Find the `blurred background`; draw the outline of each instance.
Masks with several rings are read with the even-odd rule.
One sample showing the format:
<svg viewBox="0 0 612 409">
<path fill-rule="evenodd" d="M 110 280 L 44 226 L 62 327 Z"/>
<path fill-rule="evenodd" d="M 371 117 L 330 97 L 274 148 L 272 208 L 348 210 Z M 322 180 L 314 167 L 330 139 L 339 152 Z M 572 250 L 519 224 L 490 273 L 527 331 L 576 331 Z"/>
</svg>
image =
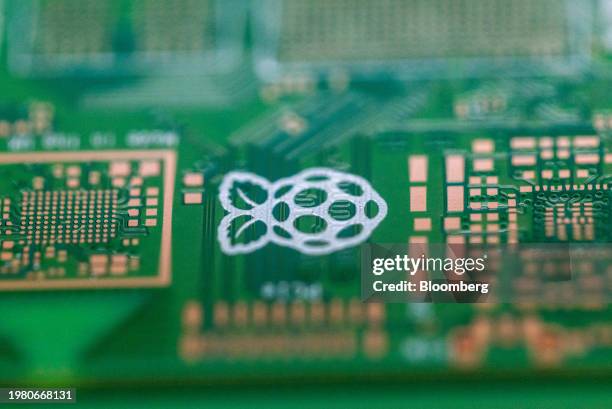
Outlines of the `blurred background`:
<svg viewBox="0 0 612 409">
<path fill-rule="evenodd" d="M 168 289 L 57 291 L 43 293 L 0 292 L 0 385 L 77 387 L 80 407 L 276 407 L 377 408 L 381 407 L 612 408 L 612 312 L 606 301 L 591 306 L 422 304 L 362 304 L 359 300 L 359 272 L 355 248 L 318 258 L 274 247 L 247 256 L 227 257 L 217 246 L 215 229 L 224 212 L 216 198 L 218 184 L 226 172 L 240 167 L 275 181 L 310 166 L 328 166 L 371 177 L 374 185 L 401 201 L 393 181 L 405 175 L 406 152 L 470 146 L 474 138 L 491 135 L 500 147 L 512 135 L 533 131 L 543 135 L 600 134 L 602 155 L 609 151 L 612 122 L 612 0 L 0 0 L 0 146 L 1 152 L 171 148 L 179 152 L 174 220 L 174 281 Z M 379 242 L 408 242 L 411 228 L 402 220 L 382 226 L 373 238 Z M 198 195 L 201 206 L 189 207 L 182 200 L 189 192 Z M 597 239 L 608 244 L 612 239 L 610 224 Z M 530 344 L 529 329 L 546 329 Z M 600 289 L 609 294 L 611 272 Z M 430 195 L 443 203 L 442 191 Z M 437 141 L 433 146 L 413 139 Z M 187 177 L 201 174 L 201 183 Z M 398 152 L 399 161 L 385 152 Z"/>
</svg>

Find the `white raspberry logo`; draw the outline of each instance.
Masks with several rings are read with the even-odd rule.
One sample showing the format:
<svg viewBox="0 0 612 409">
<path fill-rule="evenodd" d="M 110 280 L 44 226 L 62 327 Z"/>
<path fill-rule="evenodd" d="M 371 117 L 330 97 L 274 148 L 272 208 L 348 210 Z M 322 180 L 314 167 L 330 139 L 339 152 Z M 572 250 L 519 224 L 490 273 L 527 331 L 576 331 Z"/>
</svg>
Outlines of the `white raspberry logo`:
<svg viewBox="0 0 612 409">
<path fill-rule="evenodd" d="M 354 246 L 366 240 L 387 214 L 387 204 L 365 179 L 355 175 L 326 168 L 310 168 L 290 177 L 281 179 L 273 183 L 253 173 L 236 171 L 228 173 L 220 186 L 219 199 L 227 213 L 218 227 L 218 239 L 224 253 L 232 255 L 252 252 L 271 242 L 281 246 L 289 247 L 308 255 L 323 255 Z"/>
</svg>

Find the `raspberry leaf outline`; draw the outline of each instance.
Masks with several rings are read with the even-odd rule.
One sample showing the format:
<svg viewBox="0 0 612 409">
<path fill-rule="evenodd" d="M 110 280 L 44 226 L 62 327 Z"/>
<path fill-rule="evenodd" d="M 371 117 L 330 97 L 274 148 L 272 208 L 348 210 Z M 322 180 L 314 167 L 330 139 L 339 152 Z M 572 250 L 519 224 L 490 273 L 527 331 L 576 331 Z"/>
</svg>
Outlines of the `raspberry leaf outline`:
<svg viewBox="0 0 612 409">
<path fill-rule="evenodd" d="M 221 221 L 218 228 L 218 239 L 223 252 L 229 255 L 246 254 L 263 247 L 270 242 L 294 249 L 308 255 L 323 255 L 357 245 L 366 240 L 387 214 L 387 204 L 365 179 L 356 175 L 327 168 L 310 168 L 290 177 L 280 179 L 273 183 L 253 173 L 240 171 L 233 171 L 226 174 L 219 188 L 219 199 L 222 206 L 227 213 Z M 296 199 L 297 195 L 308 190 L 323 190 L 325 198 L 319 205 L 303 207 Z M 304 233 L 296 228 L 296 220 L 305 216 L 313 217 L 321 221 L 324 228 L 316 233 Z M 331 209 L 340 202 L 344 203 L 351 202 L 355 214 L 349 219 L 343 218 L 339 220 L 334 218 Z M 272 212 L 281 203 L 288 211 L 287 217 L 282 219 Z M 365 207 L 372 203 L 376 205 L 377 211 L 375 215 L 368 214 Z M 246 232 L 249 228 L 255 232 L 249 240 L 240 241 L 240 237 L 247 238 Z M 345 234 L 352 226 L 355 233 L 351 235 Z"/>
</svg>

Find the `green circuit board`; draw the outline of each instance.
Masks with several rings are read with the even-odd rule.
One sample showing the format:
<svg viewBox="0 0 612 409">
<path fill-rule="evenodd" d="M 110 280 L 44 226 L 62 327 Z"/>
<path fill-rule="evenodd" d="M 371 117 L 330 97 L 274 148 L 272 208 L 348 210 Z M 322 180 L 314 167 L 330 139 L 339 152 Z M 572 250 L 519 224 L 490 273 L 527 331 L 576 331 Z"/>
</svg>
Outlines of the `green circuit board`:
<svg viewBox="0 0 612 409">
<path fill-rule="evenodd" d="M 489 303 L 365 303 L 361 298 L 360 246 L 365 243 L 421 243 L 490 246 L 542 243 L 610 245 L 612 238 L 612 50 L 582 37 L 591 20 L 574 11 L 597 6 L 592 2 L 571 2 L 567 10 L 554 2 L 462 2 L 469 14 L 436 14 L 426 6 L 445 7 L 447 1 L 397 1 L 383 13 L 370 3 L 346 1 L 248 2 L 94 1 L 4 1 L 0 84 L 0 383 L 63 385 L 219 383 L 284 379 L 362 379 L 367 375 L 409 378 L 448 375 L 460 370 L 468 376 L 522 376 L 543 371 L 581 376 L 597 373 L 609 377 L 612 366 L 611 268 L 608 260 L 588 266 L 573 281 L 587 296 L 569 301 L 561 291 L 541 302 Z M 329 24 L 343 6 L 353 10 L 339 25 L 363 20 L 365 26 L 353 38 Z M 419 37 L 400 50 L 395 41 L 417 35 L 397 22 L 416 6 Z M 461 46 L 445 46 L 463 23 L 471 27 Z M 503 16 L 506 9 L 510 22 L 479 26 L 479 15 Z M 490 48 L 477 45 L 493 34 L 507 37 Z M 528 277 L 515 288 L 520 293 L 535 285 Z M 311 31 L 309 23 L 320 20 L 325 27 Z M 428 35 L 443 22 L 448 30 Z M 166 33 L 157 26 L 182 28 Z"/>
</svg>

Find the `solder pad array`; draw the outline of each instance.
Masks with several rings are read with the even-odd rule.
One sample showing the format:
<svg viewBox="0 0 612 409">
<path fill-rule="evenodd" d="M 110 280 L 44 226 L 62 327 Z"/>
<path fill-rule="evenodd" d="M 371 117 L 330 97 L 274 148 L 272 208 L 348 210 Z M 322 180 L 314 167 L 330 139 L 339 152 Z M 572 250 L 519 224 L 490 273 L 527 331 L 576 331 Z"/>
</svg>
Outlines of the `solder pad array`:
<svg viewBox="0 0 612 409">
<path fill-rule="evenodd" d="M 413 228 L 417 234 L 428 233 L 440 225 L 448 243 L 497 244 L 524 241 L 592 241 L 607 242 L 609 238 L 606 226 L 609 221 L 609 198 L 611 186 L 608 182 L 612 156 L 607 150 L 603 140 L 598 135 L 576 135 L 572 136 L 512 136 L 502 144 L 492 138 L 473 138 L 469 152 L 463 149 L 449 149 L 443 153 L 445 203 L 442 220 L 432 218 L 427 206 L 428 172 L 433 172 L 428 164 L 434 160 L 425 154 L 410 155 L 408 159 L 410 186 L 410 212 L 414 215 Z"/>
<path fill-rule="evenodd" d="M 171 151 L 106 151 L 23 153 L 0 154 L 0 244 L 0 290 L 83 288 L 152 287 L 168 285 L 171 279 L 171 222 L 175 167 L 175 154 Z"/>
</svg>

